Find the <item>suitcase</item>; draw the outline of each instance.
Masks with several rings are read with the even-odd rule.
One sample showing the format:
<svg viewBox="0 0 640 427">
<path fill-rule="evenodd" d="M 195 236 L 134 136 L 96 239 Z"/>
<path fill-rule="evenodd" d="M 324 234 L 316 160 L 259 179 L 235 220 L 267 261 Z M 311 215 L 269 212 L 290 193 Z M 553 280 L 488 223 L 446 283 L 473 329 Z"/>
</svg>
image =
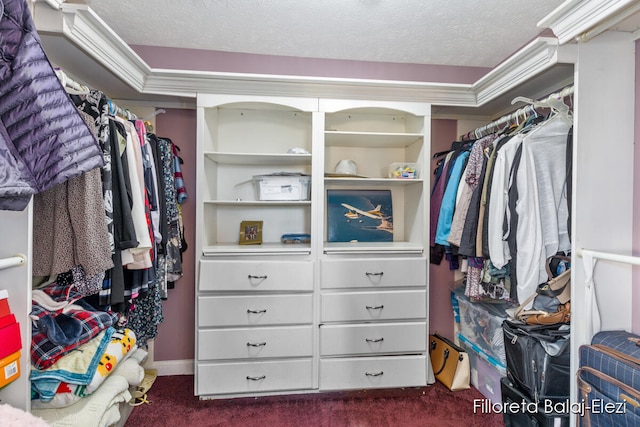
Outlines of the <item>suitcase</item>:
<svg viewBox="0 0 640 427">
<path fill-rule="evenodd" d="M 570 373 L 570 327 L 564 324 L 546 325 L 528 325 L 522 322 L 507 319 L 503 323 L 504 342 L 506 358 L 507 377 L 532 400 L 539 403 L 554 402 L 564 402 L 570 398 L 570 390 L 572 379 Z"/>
<path fill-rule="evenodd" d="M 580 425 L 593 427 L 626 426 L 640 426 L 640 336 L 623 331 L 603 331 L 594 335 L 590 345 L 584 345 L 579 348 L 580 366 L 577 375 L 579 397 L 584 404 L 585 409 L 584 416 L 580 417 Z"/>
<path fill-rule="evenodd" d="M 536 403 L 532 400 L 507 377 L 502 377 L 501 382 L 502 404 L 503 420 L 506 427 L 562 427 L 569 426 L 570 420 L 567 402 L 563 403 L 558 403 L 542 402 Z M 564 412 L 556 412 L 559 408 Z"/>
</svg>

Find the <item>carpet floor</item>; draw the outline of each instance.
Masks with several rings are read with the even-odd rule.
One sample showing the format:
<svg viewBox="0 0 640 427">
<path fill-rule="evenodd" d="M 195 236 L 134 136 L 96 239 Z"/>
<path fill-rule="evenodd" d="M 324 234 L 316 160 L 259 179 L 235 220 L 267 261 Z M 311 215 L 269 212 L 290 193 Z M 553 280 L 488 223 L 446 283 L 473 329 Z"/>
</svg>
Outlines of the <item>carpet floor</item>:
<svg viewBox="0 0 640 427">
<path fill-rule="evenodd" d="M 377 390 L 364 390 L 247 398 L 201 400 L 194 395 L 194 377 L 190 375 L 158 377 L 148 393 L 149 403 L 136 406 L 126 422 L 126 427 L 148 426 L 197 427 L 221 426 L 266 427 L 415 427 L 497 427 L 504 426 L 501 414 L 483 413 L 479 403 L 484 397 L 475 389 L 452 392 L 439 383 L 427 387 Z"/>
</svg>

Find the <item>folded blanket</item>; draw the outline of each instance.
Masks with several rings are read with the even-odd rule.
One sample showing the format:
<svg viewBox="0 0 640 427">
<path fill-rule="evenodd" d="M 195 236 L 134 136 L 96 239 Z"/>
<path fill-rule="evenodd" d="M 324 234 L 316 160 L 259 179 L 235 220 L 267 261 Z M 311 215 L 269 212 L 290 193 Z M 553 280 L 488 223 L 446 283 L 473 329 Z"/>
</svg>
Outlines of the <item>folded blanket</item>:
<svg viewBox="0 0 640 427">
<path fill-rule="evenodd" d="M 110 328 L 102 334 L 100 342 L 97 346 L 94 340 L 82 346 L 80 351 L 73 352 L 59 360 L 49 369 L 43 371 L 31 370 L 32 389 L 35 391 L 32 406 L 37 407 L 59 408 L 71 405 L 80 399 L 93 393 L 115 369 L 122 362 L 130 355 L 131 351 L 136 349 L 134 332 L 128 329 L 117 331 Z"/>
<path fill-rule="evenodd" d="M 108 377 L 100 387 L 89 397 L 81 399 L 76 403 L 70 406 L 64 408 L 50 409 L 44 409 L 32 408 L 31 413 L 34 415 L 43 419 L 53 427 L 75 427 L 79 426 L 88 427 L 104 427 L 111 426 L 120 420 L 120 414 L 118 406 L 120 402 L 127 402 L 131 399 L 131 395 L 128 389 L 129 385 L 127 381 L 124 377 L 117 375 L 113 375 Z"/>
<path fill-rule="evenodd" d="M 52 401 L 46 402 L 36 399 L 31 401 L 31 407 L 37 409 L 47 409 L 64 408 L 72 405 L 82 399 L 90 399 L 92 395 L 83 395 L 86 386 L 78 386 L 61 383 Z M 131 388 L 141 384 L 145 376 L 145 369 L 132 357 L 126 358 L 126 360 L 119 364 L 111 375 L 123 377 L 128 383 Z"/>
<path fill-rule="evenodd" d="M 77 351 L 72 351 L 56 361 L 49 369 L 39 370 L 32 366 L 30 374 L 31 385 L 32 389 L 36 394 L 33 396 L 43 401 L 50 401 L 54 396 L 61 382 L 76 384 L 88 384 L 94 376 L 101 358 L 110 342 L 115 329 L 110 327 L 100 333 L 92 339 L 78 348 Z"/>
<path fill-rule="evenodd" d="M 75 321 L 79 323 L 81 327 L 80 334 L 76 340 L 71 344 L 67 345 L 60 345 L 55 343 L 48 334 L 49 331 L 41 330 L 36 321 L 32 330 L 31 353 L 31 362 L 36 369 L 43 370 L 49 368 L 58 360 L 76 348 L 86 343 L 96 336 L 102 331 L 105 330 L 113 325 L 117 324 L 119 317 L 117 313 L 96 310 L 87 303 L 79 299 L 73 306 L 80 306 L 82 309 L 69 308 L 64 314 Z M 33 310 L 30 317 L 40 319 L 49 313 L 35 302 L 32 305 Z M 48 325 L 55 326 L 54 321 Z M 66 335 L 67 331 L 58 336 Z"/>
</svg>

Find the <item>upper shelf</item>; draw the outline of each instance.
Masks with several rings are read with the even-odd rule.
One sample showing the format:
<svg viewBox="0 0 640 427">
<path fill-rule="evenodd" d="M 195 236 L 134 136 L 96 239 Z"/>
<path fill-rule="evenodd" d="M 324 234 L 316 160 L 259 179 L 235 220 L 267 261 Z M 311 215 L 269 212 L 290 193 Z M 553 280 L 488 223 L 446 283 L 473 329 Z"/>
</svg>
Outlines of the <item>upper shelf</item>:
<svg viewBox="0 0 640 427">
<path fill-rule="evenodd" d="M 383 185 L 392 186 L 399 186 L 416 184 L 424 181 L 421 179 L 406 179 L 384 178 L 354 178 L 332 177 L 325 177 L 324 181 L 327 184 L 350 185 L 363 186 L 379 186 Z"/>
<path fill-rule="evenodd" d="M 325 131 L 325 146 L 332 146 L 368 147 L 373 148 L 379 147 L 392 148 L 404 148 L 419 140 L 423 140 L 423 135 L 418 133 L 394 133 L 372 132 L 360 132 L 332 131 Z"/>
<path fill-rule="evenodd" d="M 266 165 L 273 166 L 281 165 L 285 166 L 292 165 L 311 165 L 311 154 L 282 154 L 260 153 L 241 153 L 219 152 L 209 151 L 204 153 L 206 157 L 213 161 L 218 163 L 238 165 L 258 165 L 262 166 Z"/>
</svg>

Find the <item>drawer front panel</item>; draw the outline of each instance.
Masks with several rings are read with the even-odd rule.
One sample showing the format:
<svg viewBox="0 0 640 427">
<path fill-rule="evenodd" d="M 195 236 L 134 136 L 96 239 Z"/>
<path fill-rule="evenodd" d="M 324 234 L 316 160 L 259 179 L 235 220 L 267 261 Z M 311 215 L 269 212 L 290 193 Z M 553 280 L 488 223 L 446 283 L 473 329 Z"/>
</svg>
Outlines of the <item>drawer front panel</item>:
<svg viewBox="0 0 640 427">
<path fill-rule="evenodd" d="M 198 330 L 198 353 L 197 357 L 199 360 L 216 359 L 255 359 L 275 357 L 306 357 L 312 355 L 312 326 L 302 326 L 298 327 L 256 328 L 240 328 L 217 330 Z"/>
<path fill-rule="evenodd" d="M 302 295 L 269 295 L 247 296 L 220 296 L 198 297 L 198 327 L 227 326 L 257 326 L 288 324 L 309 324 L 313 321 L 312 316 L 313 302 L 311 293 Z"/>
<path fill-rule="evenodd" d="M 333 293 L 326 293 L 321 296 L 321 322 L 358 321 L 365 321 L 401 319 L 426 319 L 426 290 L 413 290 L 411 291 L 392 291 Z"/>
<path fill-rule="evenodd" d="M 400 323 L 398 324 L 375 324 L 353 325 L 323 325 L 320 329 L 320 356 L 361 355 L 368 355 L 398 353 L 426 353 L 426 323 Z"/>
<path fill-rule="evenodd" d="M 239 363 L 231 363 L 215 364 L 201 363 L 197 364 L 196 395 L 243 393 L 255 393 L 282 390 L 290 390 L 311 389 L 313 382 L 313 367 L 312 360 L 297 360 Z"/>
<path fill-rule="evenodd" d="M 397 356 L 380 358 L 374 357 L 339 359 L 320 359 L 320 390 L 331 390 L 363 388 L 385 388 L 426 386 L 426 367 L 427 361 L 426 356 Z"/>
<path fill-rule="evenodd" d="M 313 262 L 309 261 L 239 261 L 227 260 L 223 261 L 202 260 L 200 264 L 199 289 L 203 291 L 313 291 Z"/>
<path fill-rule="evenodd" d="M 321 264 L 321 279 L 322 287 L 326 289 L 336 288 L 389 287 L 426 286 L 427 261 L 423 258 L 378 259 L 323 260 Z"/>
</svg>

